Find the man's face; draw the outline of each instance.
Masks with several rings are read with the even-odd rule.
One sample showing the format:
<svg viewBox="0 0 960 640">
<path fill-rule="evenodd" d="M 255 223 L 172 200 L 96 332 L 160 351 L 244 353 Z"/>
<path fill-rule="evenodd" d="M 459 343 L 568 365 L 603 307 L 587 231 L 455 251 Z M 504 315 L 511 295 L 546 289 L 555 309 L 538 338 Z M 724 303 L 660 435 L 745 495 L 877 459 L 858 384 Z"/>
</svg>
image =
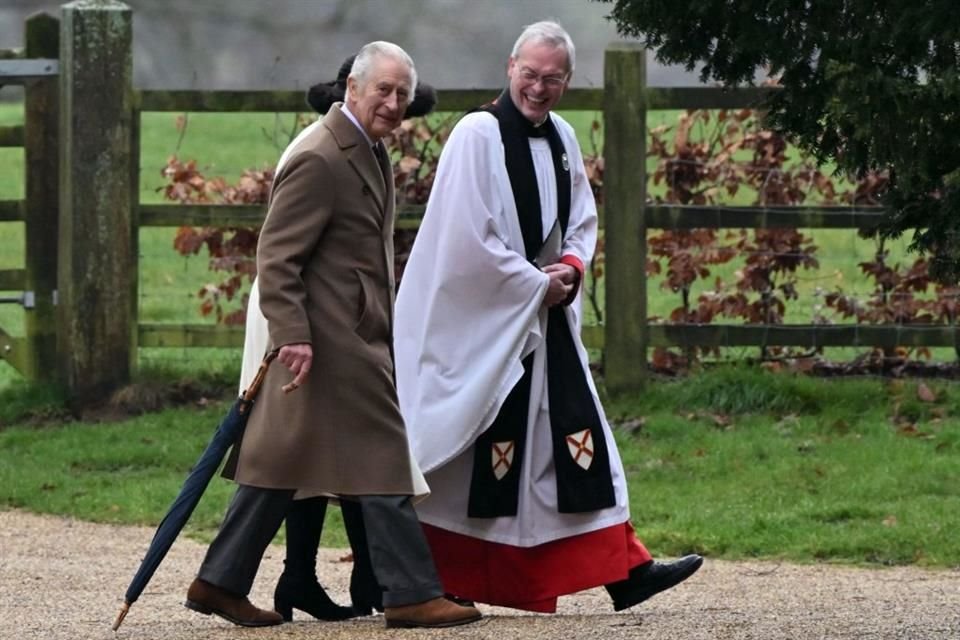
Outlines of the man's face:
<svg viewBox="0 0 960 640">
<path fill-rule="evenodd" d="M 353 77 L 348 78 L 348 89 L 347 106 L 372 140 L 377 141 L 387 135 L 400 125 L 412 94 L 410 69 L 403 63 L 390 57 L 378 56 L 372 62 L 365 84 L 361 86 Z"/>
<path fill-rule="evenodd" d="M 535 123 L 541 122 L 561 98 L 569 82 L 568 62 L 565 49 L 544 43 L 533 43 L 529 42 L 521 46 L 516 57 L 511 57 L 508 63 L 508 72 L 510 96 L 515 105 L 528 120 Z"/>
</svg>

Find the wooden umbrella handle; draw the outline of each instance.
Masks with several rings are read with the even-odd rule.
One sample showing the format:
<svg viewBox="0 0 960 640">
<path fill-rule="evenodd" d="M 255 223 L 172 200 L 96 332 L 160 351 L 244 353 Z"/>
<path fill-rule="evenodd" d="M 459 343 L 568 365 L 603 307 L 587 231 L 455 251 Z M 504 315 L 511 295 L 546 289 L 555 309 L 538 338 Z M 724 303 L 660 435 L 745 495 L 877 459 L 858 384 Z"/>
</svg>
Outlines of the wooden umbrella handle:
<svg viewBox="0 0 960 640">
<path fill-rule="evenodd" d="M 244 392 L 242 398 L 247 402 L 252 401 L 257 394 L 265 378 L 268 369 L 271 362 L 277 358 L 280 350 L 272 350 L 266 354 L 252 382 Z"/>
</svg>

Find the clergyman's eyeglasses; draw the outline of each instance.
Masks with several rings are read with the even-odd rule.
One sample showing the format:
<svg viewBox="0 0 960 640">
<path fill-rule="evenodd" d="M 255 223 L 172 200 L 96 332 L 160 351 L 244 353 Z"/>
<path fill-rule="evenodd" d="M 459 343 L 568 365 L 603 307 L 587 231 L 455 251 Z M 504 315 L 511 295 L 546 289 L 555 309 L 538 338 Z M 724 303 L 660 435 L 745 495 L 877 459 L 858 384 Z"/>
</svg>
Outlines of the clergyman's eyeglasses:
<svg viewBox="0 0 960 640">
<path fill-rule="evenodd" d="M 544 86 L 551 89 L 556 89 L 562 87 L 568 79 L 568 74 L 550 75 L 543 76 L 528 68 L 524 67 L 519 70 L 520 76 L 526 83 L 535 84 L 539 81 L 543 83 Z"/>
</svg>

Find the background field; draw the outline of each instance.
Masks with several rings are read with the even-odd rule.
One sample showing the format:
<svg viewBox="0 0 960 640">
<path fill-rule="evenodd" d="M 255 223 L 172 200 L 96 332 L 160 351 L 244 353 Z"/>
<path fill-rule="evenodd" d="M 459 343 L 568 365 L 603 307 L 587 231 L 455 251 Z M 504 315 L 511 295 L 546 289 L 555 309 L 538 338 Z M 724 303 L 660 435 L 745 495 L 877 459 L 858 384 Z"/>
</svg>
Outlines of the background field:
<svg viewBox="0 0 960 640">
<path fill-rule="evenodd" d="M 161 202 L 164 182 L 161 172 L 170 156 L 196 160 L 207 177 L 222 176 L 234 182 L 245 168 L 272 167 L 297 124 L 298 114 L 194 114 L 148 113 L 143 115 L 140 197 L 142 202 Z M 199 316 L 197 294 L 202 285 L 217 278 L 208 271 L 206 256 L 182 257 L 172 249 L 173 228 L 147 228 L 140 232 L 141 260 L 140 314 L 143 322 L 192 323 L 210 321 Z M 823 294 L 838 287 L 866 296 L 871 285 L 860 273 L 857 263 L 871 259 L 876 250 L 875 242 L 858 238 L 853 230 L 810 230 L 819 248 L 820 269 L 799 273 L 799 300 L 788 305 L 787 322 L 806 323 L 812 320 L 823 301 Z M 140 364 L 188 371 L 201 367 L 214 370 L 232 367 L 238 356 L 235 349 L 143 349 Z M 0 149 L 0 199 L 20 199 L 23 194 L 23 157 L 21 149 Z M 21 223 L 0 223 L 0 269 L 23 267 L 23 231 Z M 585 154 L 590 154 L 602 141 L 602 130 L 590 135 L 591 123 L 602 118 L 600 113 L 572 112 L 562 114 L 576 127 Z M 655 278 L 648 284 L 649 314 L 664 317 L 682 302 L 679 295 L 661 288 L 662 278 Z M 0 326 L 13 335 L 22 335 L 23 312 L 18 305 L 0 305 Z M 22 105 L 0 103 L 0 126 L 22 123 Z M 730 263 L 714 270 L 709 279 L 700 281 L 693 291 L 693 298 L 717 277 L 730 281 L 739 265 Z M 675 123 L 679 112 L 662 111 L 649 114 L 648 127 Z M 905 255 L 905 239 L 887 245 L 893 257 L 911 261 L 914 257 Z M 0 361 L 0 386 L 18 376 L 9 366 Z M 756 349 L 732 348 L 728 350 L 731 359 L 755 353 Z M 852 357 L 854 350 L 833 349 L 827 355 L 840 359 Z M 936 358 L 953 358 L 953 350 L 938 350 Z M 741 204 L 750 196 L 743 192 L 734 203 Z M 588 322 L 592 321 L 592 313 L 587 309 Z M 653 188 L 654 192 L 662 191 L 663 185 Z"/>
</svg>

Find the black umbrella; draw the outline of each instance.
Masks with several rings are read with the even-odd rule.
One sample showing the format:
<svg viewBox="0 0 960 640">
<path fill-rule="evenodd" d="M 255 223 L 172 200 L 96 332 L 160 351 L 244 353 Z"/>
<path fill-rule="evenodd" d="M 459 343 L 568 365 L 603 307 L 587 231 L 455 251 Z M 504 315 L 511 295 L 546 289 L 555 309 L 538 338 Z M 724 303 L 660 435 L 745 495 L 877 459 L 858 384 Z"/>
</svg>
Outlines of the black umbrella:
<svg viewBox="0 0 960 640">
<path fill-rule="evenodd" d="M 264 359 L 252 383 L 231 408 L 229 412 L 219 425 L 210 442 L 190 472 L 177 496 L 161 522 L 141 563 L 125 594 L 125 601 L 112 627 L 115 632 L 122 623 L 133 603 L 137 600 L 191 515 L 229 448 L 238 440 L 243 431 L 256 395 L 264 379 L 269 365 L 277 357 L 277 351 L 271 351 Z"/>
</svg>

